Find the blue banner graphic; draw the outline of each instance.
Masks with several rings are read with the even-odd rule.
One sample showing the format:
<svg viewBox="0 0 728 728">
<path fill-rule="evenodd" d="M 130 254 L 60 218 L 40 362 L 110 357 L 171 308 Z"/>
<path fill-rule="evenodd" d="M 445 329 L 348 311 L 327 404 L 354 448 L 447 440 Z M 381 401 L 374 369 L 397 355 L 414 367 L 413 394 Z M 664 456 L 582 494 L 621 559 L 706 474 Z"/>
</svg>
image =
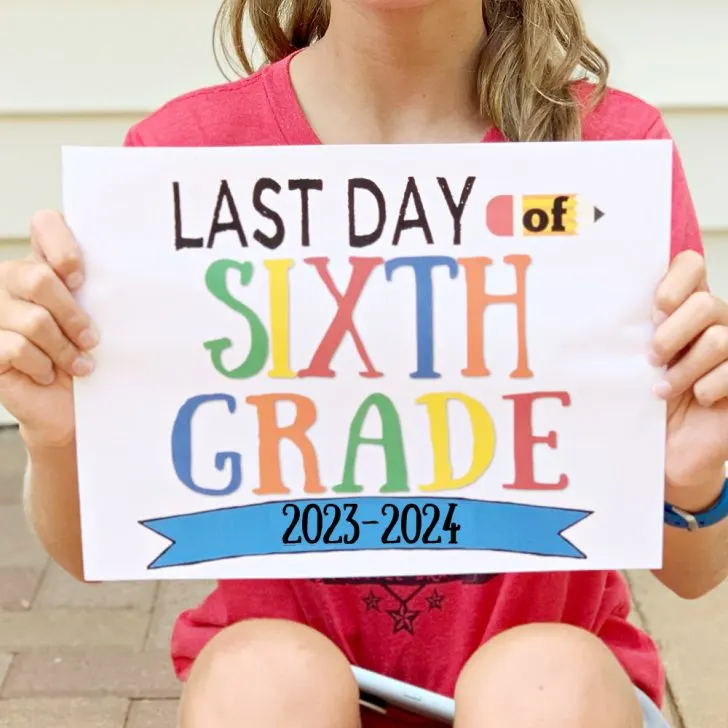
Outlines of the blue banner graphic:
<svg viewBox="0 0 728 728">
<path fill-rule="evenodd" d="M 352 497 L 272 502 L 145 520 L 140 524 L 172 542 L 148 567 L 154 569 L 207 562 L 246 556 L 341 551 L 386 550 L 461 550 L 496 551 L 582 559 L 586 556 L 561 534 L 590 515 L 590 511 L 466 499 Z"/>
</svg>

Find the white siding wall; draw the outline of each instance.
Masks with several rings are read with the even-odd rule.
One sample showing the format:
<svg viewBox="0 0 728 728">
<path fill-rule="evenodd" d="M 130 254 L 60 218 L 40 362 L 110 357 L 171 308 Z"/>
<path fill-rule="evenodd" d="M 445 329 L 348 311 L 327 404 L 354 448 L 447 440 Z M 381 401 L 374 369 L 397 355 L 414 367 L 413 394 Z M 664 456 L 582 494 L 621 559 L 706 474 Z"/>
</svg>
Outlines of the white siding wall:
<svg viewBox="0 0 728 728">
<path fill-rule="evenodd" d="M 0 259 L 23 254 L 30 215 L 36 208 L 60 205 L 59 151 L 61 144 L 118 145 L 129 125 L 176 94 L 222 80 L 211 53 L 211 26 L 219 0 L 0 0 Z M 591 34 L 607 52 L 613 64 L 613 85 L 641 96 L 661 108 L 680 147 L 704 231 L 713 287 L 728 298 L 728 186 L 724 183 L 728 162 L 728 46 L 724 42 L 724 30 L 728 25 L 728 4 L 723 0 L 639 0 L 581 0 Z M 0 410 L 0 422 L 8 418 Z"/>
</svg>

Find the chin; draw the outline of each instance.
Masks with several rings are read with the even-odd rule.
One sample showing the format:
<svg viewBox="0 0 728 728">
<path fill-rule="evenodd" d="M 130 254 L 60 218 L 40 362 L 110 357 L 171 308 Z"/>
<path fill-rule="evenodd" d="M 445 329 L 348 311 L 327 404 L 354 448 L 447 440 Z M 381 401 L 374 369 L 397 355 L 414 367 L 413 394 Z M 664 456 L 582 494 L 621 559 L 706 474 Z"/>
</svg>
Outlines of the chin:
<svg viewBox="0 0 728 728">
<path fill-rule="evenodd" d="M 344 2 L 351 5 L 356 5 L 375 10 L 395 10 L 421 8 L 438 4 L 442 0 L 332 0 L 332 2 Z"/>
</svg>

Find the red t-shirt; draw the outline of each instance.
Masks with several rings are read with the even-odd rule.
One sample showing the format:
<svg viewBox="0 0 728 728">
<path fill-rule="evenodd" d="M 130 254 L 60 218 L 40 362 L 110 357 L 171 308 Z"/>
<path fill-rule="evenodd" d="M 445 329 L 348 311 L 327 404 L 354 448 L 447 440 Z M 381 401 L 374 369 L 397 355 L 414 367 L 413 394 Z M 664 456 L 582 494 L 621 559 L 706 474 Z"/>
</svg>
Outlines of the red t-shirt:
<svg viewBox="0 0 728 728">
<path fill-rule="evenodd" d="M 605 641 L 637 685 L 661 705 L 665 678 L 656 646 L 650 638 L 627 621 L 631 601 L 625 581 L 615 572 L 576 572 L 338 581 L 294 580 L 243 580 L 222 582 L 203 604 L 180 615 L 172 639 L 172 654 L 176 672 L 183 680 L 201 649 L 221 628 L 248 618 L 282 618 L 306 623 L 332 639 L 354 664 L 451 696 L 461 667 L 479 646 L 503 630 L 533 622 L 560 622 L 585 628 Z M 293 89 L 289 73 L 290 57 L 242 80 L 194 92 L 175 99 L 131 129 L 125 143 L 134 146 L 255 146 L 316 144 L 321 143 L 307 121 Z M 601 104 L 584 119 L 584 141 L 670 138 L 659 111 L 626 93 L 610 90 Z M 680 160 L 675 151 L 672 254 L 689 248 L 702 252 L 700 232 Z M 487 133 L 484 143 L 506 142 L 499 130 Z M 584 83 L 575 86 L 577 95 L 588 89 Z"/>
</svg>

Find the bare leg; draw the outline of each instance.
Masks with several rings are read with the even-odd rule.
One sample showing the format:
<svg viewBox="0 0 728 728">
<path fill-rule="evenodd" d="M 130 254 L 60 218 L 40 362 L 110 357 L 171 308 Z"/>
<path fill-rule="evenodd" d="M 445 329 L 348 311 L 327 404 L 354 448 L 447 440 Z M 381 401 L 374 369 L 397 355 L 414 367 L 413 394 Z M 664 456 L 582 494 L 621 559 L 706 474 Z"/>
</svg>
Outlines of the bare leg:
<svg viewBox="0 0 728 728">
<path fill-rule="evenodd" d="M 346 658 L 334 644 L 316 631 L 296 623 L 279 620 L 248 620 L 227 628 L 210 641 L 196 660 L 184 689 L 180 707 L 180 724 L 181 728 L 329 728 L 357 728 L 360 722 L 357 685 Z"/>
<path fill-rule="evenodd" d="M 624 670 L 608 648 L 596 637 L 585 631 L 561 624 L 536 624 L 513 629 L 503 633 L 479 649 L 468 662 L 461 673 L 455 692 L 456 706 L 456 728 L 623 728 L 643 728 L 643 718 L 634 688 Z"/>
</svg>

